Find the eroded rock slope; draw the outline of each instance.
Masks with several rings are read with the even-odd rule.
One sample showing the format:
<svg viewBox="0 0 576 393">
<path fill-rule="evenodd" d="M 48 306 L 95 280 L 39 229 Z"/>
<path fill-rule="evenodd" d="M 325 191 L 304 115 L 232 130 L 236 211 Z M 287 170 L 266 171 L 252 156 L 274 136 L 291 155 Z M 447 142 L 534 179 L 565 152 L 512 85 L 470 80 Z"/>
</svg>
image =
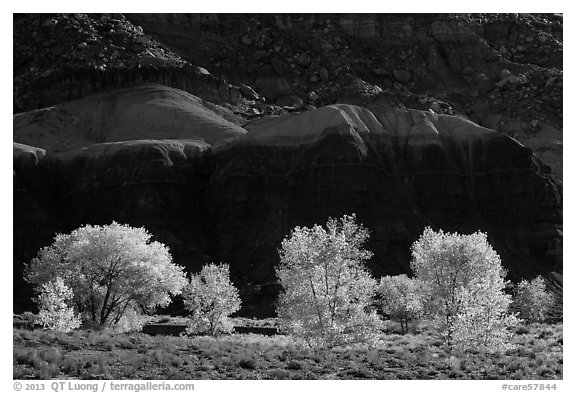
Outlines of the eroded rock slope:
<svg viewBox="0 0 576 393">
<path fill-rule="evenodd" d="M 144 127 L 138 132 L 115 125 L 131 113 L 139 116 L 144 100 L 117 100 L 127 94 L 126 89 L 110 93 L 108 101 L 99 95 L 51 109 L 58 113 L 64 108 L 76 108 L 72 119 L 98 118 L 101 123 L 110 125 L 88 133 L 84 122 L 75 122 L 66 117 L 59 127 L 49 128 L 55 118 L 51 116 L 37 118 L 32 135 L 45 135 L 31 142 L 45 141 L 40 148 L 14 143 L 15 215 L 15 264 L 28 260 L 58 231 L 69 231 L 85 223 L 108 223 L 113 220 L 146 227 L 161 241 L 169 245 L 176 261 L 194 272 L 209 260 L 227 262 L 246 302 L 245 314 L 270 315 L 275 295 L 274 272 L 279 244 L 294 226 L 325 222 L 328 217 L 354 212 L 371 233 L 369 248 L 375 252 L 370 267 L 375 275 L 409 273 L 410 245 L 426 226 L 459 232 L 486 231 L 500 254 L 512 280 L 541 274 L 551 277 L 562 274 L 562 206 L 561 187 L 531 151 L 513 139 L 460 118 L 414 110 L 385 109 L 373 110 L 345 104 L 332 105 L 301 113 L 253 120 L 242 128 L 219 117 L 193 96 L 181 95 L 178 106 L 160 105 L 152 85 L 148 91 L 158 113 L 155 122 L 126 121 Z M 111 141 L 60 145 L 62 129 L 66 135 L 82 135 L 81 143 L 93 135 L 109 135 Z M 15 117 L 15 140 L 29 138 L 31 124 Z M 122 102 L 120 121 L 116 110 L 93 111 L 93 101 L 112 109 L 111 102 Z M 171 134 L 175 119 L 175 110 L 181 120 L 177 134 Z M 160 89 L 165 96 L 171 90 Z"/>
<path fill-rule="evenodd" d="M 425 226 L 460 232 L 486 231 L 514 281 L 542 274 L 558 287 L 562 288 L 562 164 L 563 18 L 561 14 L 161 14 L 14 14 L 14 281 L 15 311 L 31 307 L 31 289 L 22 281 L 22 267 L 58 232 L 68 232 L 86 223 L 105 224 L 113 220 L 146 227 L 157 239 L 169 245 L 175 260 L 193 273 L 208 261 L 231 263 L 233 280 L 241 289 L 245 315 L 270 315 L 277 290 L 274 276 L 278 245 L 294 226 L 326 222 L 327 217 L 355 212 L 372 233 L 368 247 L 376 253 L 369 265 L 375 275 L 409 273 L 409 247 Z"/>
</svg>

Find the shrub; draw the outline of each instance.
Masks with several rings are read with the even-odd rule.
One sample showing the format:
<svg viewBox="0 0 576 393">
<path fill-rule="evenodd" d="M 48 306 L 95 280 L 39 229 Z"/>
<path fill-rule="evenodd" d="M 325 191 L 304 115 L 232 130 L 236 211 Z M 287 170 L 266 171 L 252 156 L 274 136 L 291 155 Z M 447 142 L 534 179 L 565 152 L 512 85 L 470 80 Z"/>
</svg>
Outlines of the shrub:
<svg viewBox="0 0 576 393">
<path fill-rule="evenodd" d="M 68 332 L 79 327 L 82 321 L 75 315 L 73 307 L 70 305 L 73 298 L 72 290 L 65 284 L 63 278 L 57 277 L 55 280 L 42 284 L 40 288 L 40 293 L 36 300 L 39 307 L 39 313 L 35 322 L 42 325 L 44 329 L 64 332 Z"/>
<path fill-rule="evenodd" d="M 229 267 L 226 263 L 221 265 L 209 264 L 204 266 L 199 274 L 192 275 L 190 282 L 183 290 L 182 294 L 186 309 L 190 311 L 190 318 L 189 325 L 187 329 L 187 334 L 207 334 L 214 335 L 231 332 L 233 328 L 233 324 L 228 317 L 235 312 L 239 310 L 241 306 L 241 302 L 238 291 L 230 281 Z"/>
<path fill-rule="evenodd" d="M 147 317 L 143 315 L 134 307 L 131 307 L 126 310 L 118 321 L 112 328 L 113 332 L 122 333 L 137 332 L 141 331 L 143 327 L 147 320 Z"/>
<path fill-rule="evenodd" d="M 516 329 L 515 333 L 518 335 L 522 335 L 530 333 L 530 329 L 523 325 L 519 325 Z"/>
<path fill-rule="evenodd" d="M 517 321 L 514 317 L 506 313 L 512 298 L 504 293 L 505 281 L 505 272 L 501 264 L 499 256 L 488 242 L 485 234 L 480 232 L 469 235 L 451 234 L 426 228 L 421 236 L 413 245 L 411 266 L 417 278 L 425 284 L 429 295 L 426 307 L 445 339 L 448 345 L 463 348 L 482 348 L 490 350 L 505 350 L 511 334 L 510 329 Z"/>
<path fill-rule="evenodd" d="M 241 359 L 238 363 L 238 364 L 241 368 L 248 369 L 255 369 L 257 368 L 256 361 L 255 363 L 254 359 L 248 358 L 244 358 L 246 359 Z"/>
<path fill-rule="evenodd" d="M 290 373 L 284 370 L 278 369 L 273 369 L 268 372 L 268 377 L 272 379 L 279 380 L 286 380 L 290 378 Z"/>
<path fill-rule="evenodd" d="M 165 306 L 171 302 L 170 294 L 178 294 L 186 282 L 182 267 L 173 264 L 167 247 L 161 243 L 150 241 L 151 235 L 143 228 L 134 228 L 114 222 L 110 225 L 98 226 L 85 225 L 67 234 L 58 234 L 52 245 L 42 248 L 37 255 L 26 268 L 26 280 L 39 287 L 59 277 L 72 290 L 74 306 L 88 324 L 99 328 L 118 324 L 128 309 L 137 310 Z"/>
<path fill-rule="evenodd" d="M 362 247 L 368 236 L 367 230 L 355 223 L 355 215 L 335 219 L 329 219 L 325 228 L 315 224 L 312 228 L 296 227 L 283 241 L 279 251 L 280 262 L 275 271 L 284 290 L 279 296 L 277 310 L 281 328 L 296 337 L 302 338 L 311 346 L 334 346 L 360 342 L 372 342 L 379 325 L 379 319 L 374 310 L 368 309 L 372 303 L 376 282 L 363 265 L 373 254 Z"/>
<path fill-rule="evenodd" d="M 553 294 L 546 290 L 545 280 L 540 275 L 531 281 L 523 280 L 516 287 L 513 306 L 519 310 L 519 317 L 529 323 L 542 322 L 546 319 L 548 312 L 554 304 L 554 298 Z"/>
<path fill-rule="evenodd" d="M 401 330 L 404 335 L 408 330 L 408 322 L 418 318 L 422 315 L 423 309 L 423 303 L 418 288 L 421 284 L 415 280 L 408 278 L 405 274 L 394 276 L 386 276 L 381 278 L 376 290 L 379 305 L 382 311 L 389 316 L 393 320 L 400 322 Z"/>
<path fill-rule="evenodd" d="M 302 365 L 300 362 L 293 360 L 292 360 L 287 363 L 286 368 L 290 370 L 298 370 L 302 369 Z"/>
</svg>

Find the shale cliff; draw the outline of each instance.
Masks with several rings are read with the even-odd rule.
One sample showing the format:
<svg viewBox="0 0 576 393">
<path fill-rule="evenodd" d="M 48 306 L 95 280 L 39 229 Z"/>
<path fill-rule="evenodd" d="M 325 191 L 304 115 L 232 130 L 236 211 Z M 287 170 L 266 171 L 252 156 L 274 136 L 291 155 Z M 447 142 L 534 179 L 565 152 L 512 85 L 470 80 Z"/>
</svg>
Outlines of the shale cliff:
<svg viewBox="0 0 576 393">
<path fill-rule="evenodd" d="M 173 48 L 184 58 L 234 82 L 250 85 L 270 103 L 290 107 L 300 107 L 306 104 L 317 106 L 343 102 L 365 106 L 374 104 L 428 110 L 438 113 L 463 115 L 483 126 L 503 132 L 532 148 L 560 180 L 562 176 L 562 85 L 563 30 L 561 14 L 313 14 L 267 15 L 130 14 L 125 16 L 157 39 Z"/>
<path fill-rule="evenodd" d="M 304 113 L 248 124 L 248 133 L 215 154 L 215 167 L 207 188 L 209 234 L 214 240 L 219 259 L 231 260 L 244 280 L 273 277 L 277 246 L 293 226 L 323 222 L 326 218 L 354 212 L 371 231 L 370 248 L 376 254 L 369 264 L 377 275 L 409 273 L 410 245 L 426 226 L 467 233 L 477 230 L 486 231 L 501 255 L 512 279 L 561 271 L 562 205 L 559 186 L 531 151 L 512 139 L 459 118 L 411 110 L 382 109 L 377 111 L 346 105 L 332 105 Z"/>
<path fill-rule="evenodd" d="M 95 92 L 147 82 L 171 86 L 224 106 L 246 118 L 297 111 L 335 103 L 347 103 L 365 106 L 384 105 L 465 116 L 479 124 L 513 137 L 532 149 L 552 170 L 558 180 L 562 181 L 562 156 L 563 20 L 560 14 L 162 14 L 17 14 L 14 18 L 14 111 L 20 112 L 77 99 Z"/>
<path fill-rule="evenodd" d="M 51 108 L 51 115 L 33 112 L 15 116 L 14 145 L 15 194 L 15 256 L 17 263 L 31 259 L 41 245 L 48 244 L 54 233 L 71 230 L 85 223 L 108 223 L 113 220 L 146 227 L 171 249 L 175 260 L 193 272 L 209 260 L 226 261 L 246 301 L 245 313 L 263 315 L 271 313 L 275 291 L 274 272 L 279 244 L 294 226 L 323 222 L 329 217 L 354 212 L 371 231 L 370 248 L 375 254 L 369 265 L 375 275 L 409 273 L 409 247 L 426 226 L 459 232 L 486 231 L 502 257 L 511 279 L 541 275 L 562 274 L 562 191 L 545 166 L 527 148 L 506 136 L 457 117 L 413 110 L 386 109 L 372 110 L 342 103 L 300 113 L 250 121 L 244 129 L 222 119 L 201 104 L 197 98 L 167 87 L 148 85 L 98 95 Z M 141 121 L 142 106 L 155 108 L 155 121 Z M 176 103 L 158 99 L 158 90 L 165 97 L 181 97 Z M 77 136 L 76 142 L 65 145 L 61 143 L 63 136 Z M 94 111 L 94 102 L 116 110 Z M 50 127 L 55 117 L 60 119 L 59 127 Z M 178 133 L 171 132 L 179 118 Z M 131 124 L 139 125 L 138 132 L 132 131 Z M 33 142 L 41 148 L 21 144 Z M 137 94 L 138 99 L 123 99 Z M 65 112 L 69 117 L 54 116 Z"/>
<path fill-rule="evenodd" d="M 68 232 L 84 224 L 107 224 L 113 220 L 147 228 L 157 240 L 168 245 L 175 261 L 193 273 L 208 261 L 230 263 L 233 282 L 241 289 L 244 315 L 271 315 L 278 288 L 274 274 L 279 244 L 295 225 L 310 225 L 351 212 L 372 232 L 368 246 L 374 253 L 369 269 L 376 275 L 409 273 L 410 246 L 426 226 L 467 233 L 485 230 L 513 280 L 543 275 L 553 284 L 562 288 L 562 68 L 562 17 L 557 15 L 242 15 L 38 14 L 14 16 L 14 255 L 15 311 L 30 308 L 31 289 L 22 281 L 22 267 L 59 232 Z"/>
</svg>

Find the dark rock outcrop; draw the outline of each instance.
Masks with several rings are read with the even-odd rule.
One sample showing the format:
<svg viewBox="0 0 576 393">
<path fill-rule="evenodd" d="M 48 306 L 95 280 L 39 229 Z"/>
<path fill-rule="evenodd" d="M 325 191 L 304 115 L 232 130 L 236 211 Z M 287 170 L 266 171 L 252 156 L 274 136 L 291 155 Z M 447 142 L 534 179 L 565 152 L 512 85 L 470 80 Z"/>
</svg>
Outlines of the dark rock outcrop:
<svg viewBox="0 0 576 393">
<path fill-rule="evenodd" d="M 22 282 L 22 266 L 34 257 L 40 248 L 51 243 L 56 232 L 68 232 L 86 223 L 105 224 L 113 220 L 147 228 L 160 240 L 170 245 L 175 260 L 192 268 L 198 267 L 207 261 L 204 229 L 203 194 L 208 162 L 207 155 L 211 147 L 231 142 L 247 131 L 225 119 L 235 120 L 235 116 L 222 108 L 181 91 L 158 85 L 143 85 L 135 87 L 97 94 L 80 100 L 41 110 L 24 113 L 14 116 L 14 224 L 15 302 L 29 308 L 30 289 Z"/>
<path fill-rule="evenodd" d="M 101 143 L 58 152 L 15 144 L 15 261 L 26 262 L 57 232 L 67 232 L 85 223 L 102 224 L 115 221 L 145 227 L 170 248 L 176 262 L 195 272 L 208 260 L 229 262 L 234 282 L 240 287 L 246 315 L 270 315 L 278 288 L 273 279 L 279 244 L 294 226 L 325 222 L 328 217 L 355 212 L 372 233 L 368 247 L 376 253 L 369 266 L 375 275 L 409 273 L 410 245 L 426 226 L 460 232 L 485 231 L 500 254 L 512 280 L 541 274 L 551 277 L 562 273 L 562 189 L 532 152 L 514 140 L 461 118 L 411 110 L 383 109 L 373 110 L 347 105 L 334 105 L 296 114 L 252 120 L 246 127 L 247 133 L 231 131 L 215 135 L 212 141 L 200 136 L 223 127 L 223 121 L 182 122 L 182 133 L 187 139 L 167 140 L 156 139 Z M 141 133 L 152 138 L 167 134 L 159 123 Z M 75 129 L 68 123 L 67 133 L 81 133 L 82 127 Z M 171 116 L 158 116 L 170 126 Z M 197 109 L 198 102 L 189 98 L 188 103 Z M 137 136 L 129 132 L 124 136 L 125 140 Z M 236 127 L 225 121 L 227 131 Z M 114 111 L 104 111 L 113 118 Z M 17 128 L 14 135 L 24 135 Z"/>
<path fill-rule="evenodd" d="M 374 104 L 434 111 L 438 113 L 464 115 L 481 125 L 504 133 L 531 147 L 562 181 L 562 45 L 562 14 L 284 14 L 17 14 L 14 18 L 14 112 L 21 112 L 75 99 L 97 92 L 142 83 L 158 83 L 184 90 L 204 99 L 225 105 L 246 118 L 301 110 L 300 100 L 316 107 L 334 103 L 347 103 L 365 106 Z M 256 87 L 256 95 L 241 85 Z M 368 88 L 359 87 L 358 80 Z"/>
<path fill-rule="evenodd" d="M 26 284 L 23 279 L 24 264 L 29 262 L 37 253 L 40 248 L 50 243 L 56 232 L 62 229 L 61 217 L 54 214 L 52 207 L 55 202 L 50 171 L 44 164 L 46 151 L 40 148 L 14 143 L 13 150 L 13 210 L 14 214 L 13 229 L 13 248 L 14 312 L 21 312 L 34 306 L 31 300 L 31 290 Z"/>
<path fill-rule="evenodd" d="M 327 217 L 355 212 L 361 221 L 372 231 L 370 247 L 375 253 L 370 266 L 376 274 L 409 273 L 410 245 L 426 226 L 461 232 L 486 231 L 502 257 L 512 279 L 563 270 L 560 253 L 562 216 L 561 191 L 546 167 L 529 150 L 512 139 L 459 118 L 416 111 L 369 110 L 345 105 L 335 105 L 296 115 L 253 122 L 247 126 L 249 133 L 215 154 L 215 165 L 207 191 L 210 236 L 214 239 L 217 258 L 229 261 L 246 280 L 257 278 L 261 280 L 271 277 L 280 240 L 295 226 L 325 222 Z"/>
<path fill-rule="evenodd" d="M 230 263 L 233 280 L 240 287 L 246 315 L 269 315 L 278 287 L 273 276 L 279 242 L 295 226 L 326 222 L 326 218 L 352 212 L 372 231 L 369 247 L 376 253 L 369 266 L 376 275 L 409 273 L 409 247 L 425 226 L 460 232 L 486 231 L 514 281 L 543 274 L 562 291 L 562 136 L 563 48 L 562 15 L 554 14 L 153 14 L 14 14 L 14 250 L 15 310 L 30 309 L 30 288 L 22 281 L 22 267 L 58 232 L 68 232 L 81 225 L 119 222 L 144 226 L 169 247 L 176 262 L 195 272 L 208 260 Z"/>
<path fill-rule="evenodd" d="M 206 238 L 204 233 L 203 188 L 206 168 L 204 162 L 209 145 L 191 140 L 172 141 L 168 140 L 135 141 L 99 144 L 54 155 L 51 159 L 58 181 L 54 190 L 58 195 L 58 203 L 53 207 L 65 217 L 66 226 L 72 229 L 84 223 L 109 223 L 112 219 L 136 226 L 145 226 L 162 242 L 169 245 L 176 260 L 192 269 L 196 269 L 206 262 Z"/>
<path fill-rule="evenodd" d="M 268 100 L 282 105 L 286 96 L 295 95 L 315 106 L 337 103 L 349 103 L 367 106 L 373 103 L 432 111 L 439 113 L 464 115 L 483 126 L 500 131 L 534 148 L 537 156 L 550 166 L 557 178 L 562 179 L 562 14 L 340 14 L 239 15 L 229 14 L 200 15 L 182 14 L 128 14 L 128 18 L 160 42 L 164 42 L 191 63 L 200 65 L 233 81 L 249 84 Z M 366 89 L 356 86 L 359 80 L 372 88 L 370 94 L 364 94 Z"/>
<path fill-rule="evenodd" d="M 40 248 L 51 243 L 55 234 L 59 232 L 67 233 L 84 224 L 108 224 L 113 220 L 135 226 L 143 226 L 153 234 L 155 239 L 168 245 L 175 261 L 186 266 L 191 271 L 199 270 L 209 260 L 205 226 L 206 219 L 203 206 L 208 144 L 193 140 L 140 140 L 133 141 L 97 144 L 91 146 L 59 153 L 49 153 L 34 167 L 31 160 L 15 162 L 14 244 L 15 276 L 15 300 L 20 307 L 29 306 L 30 288 L 22 283 L 22 265 L 34 257 Z"/>
<path fill-rule="evenodd" d="M 132 86 L 139 83 L 158 83 L 190 92 L 202 98 L 215 102 L 236 104 L 242 96 L 238 87 L 231 85 L 224 80 L 211 74 L 205 69 L 191 64 L 144 33 L 141 27 L 133 25 L 121 14 L 110 16 L 89 14 L 14 14 L 14 112 L 21 112 L 78 99 L 99 91 Z"/>
</svg>

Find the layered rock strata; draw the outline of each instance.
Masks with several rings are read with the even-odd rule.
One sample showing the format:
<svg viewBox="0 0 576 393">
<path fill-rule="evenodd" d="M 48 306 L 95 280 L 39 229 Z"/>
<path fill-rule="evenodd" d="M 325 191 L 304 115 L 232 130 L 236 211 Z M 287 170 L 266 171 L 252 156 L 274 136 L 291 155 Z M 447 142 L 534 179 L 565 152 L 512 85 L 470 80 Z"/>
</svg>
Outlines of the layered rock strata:
<svg viewBox="0 0 576 393">
<path fill-rule="evenodd" d="M 410 246 L 426 226 L 459 232 L 486 231 L 513 280 L 542 274 L 558 282 L 562 274 L 562 189 L 530 149 L 510 138 L 457 117 L 413 110 L 371 109 L 348 105 L 332 105 L 296 114 L 252 120 L 242 128 L 219 117 L 218 113 L 204 106 L 197 98 L 161 89 L 162 94 L 152 87 L 142 100 L 121 100 L 129 91 L 112 92 L 107 100 L 100 96 L 104 111 L 93 111 L 93 98 L 53 109 L 54 113 L 75 113 L 52 128 L 53 116 L 39 116 L 34 124 L 15 117 L 14 152 L 14 220 L 15 268 L 26 262 L 58 232 L 67 232 L 85 223 L 104 224 L 114 220 L 145 227 L 170 248 L 176 262 L 195 272 L 208 260 L 230 263 L 233 280 L 241 289 L 247 315 L 270 315 L 276 292 L 274 270 L 279 244 L 295 225 L 311 225 L 347 213 L 356 213 L 359 220 L 372 232 L 368 246 L 375 254 L 369 265 L 375 275 L 409 273 Z M 69 119 L 98 119 L 104 126 L 89 130 L 84 122 Z M 138 122 L 139 117 L 155 109 L 157 122 Z M 78 137 L 74 144 L 61 144 L 59 132 Z M 23 142 L 38 143 L 39 147 L 25 146 Z M 142 128 L 132 133 L 130 123 Z M 170 97 L 177 97 L 178 106 Z"/>
</svg>

